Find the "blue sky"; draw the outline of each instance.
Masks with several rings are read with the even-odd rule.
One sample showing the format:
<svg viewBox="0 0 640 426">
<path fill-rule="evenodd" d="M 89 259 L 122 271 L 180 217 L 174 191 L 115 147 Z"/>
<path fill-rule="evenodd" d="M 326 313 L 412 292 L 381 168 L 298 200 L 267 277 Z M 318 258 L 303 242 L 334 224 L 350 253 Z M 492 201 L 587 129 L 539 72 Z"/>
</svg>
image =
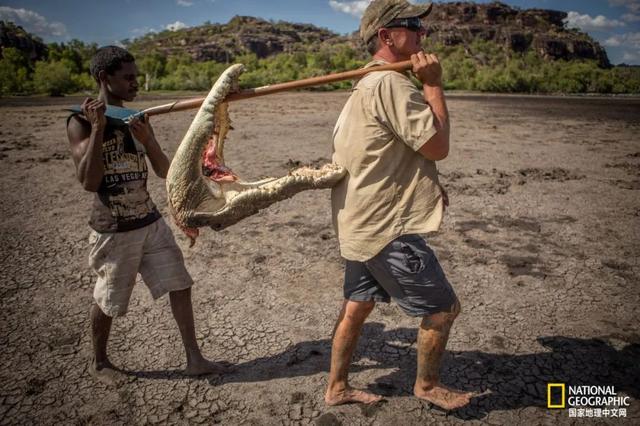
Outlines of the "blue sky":
<svg viewBox="0 0 640 426">
<path fill-rule="evenodd" d="M 137 38 L 147 32 L 201 25 L 206 21 L 214 23 L 225 23 L 235 15 L 247 15 L 270 19 L 313 24 L 343 34 L 349 33 L 357 29 L 360 15 L 370 0 L 145 0 L 103 0 L 99 1 L 83 0 L 34 0 L 4 1 L 0 2 L 0 19 L 13 21 L 47 41 L 66 41 L 76 38 L 86 42 L 95 42 L 100 45 L 116 43 L 120 40 Z M 569 13 L 568 25 L 575 26 L 587 32 L 605 47 L 612 63 L 622 63 L 640 65 L 640 0 L 507 0 L 503 2 L 521 8 L 539 8 L 561 10 Z"/>
</svg>

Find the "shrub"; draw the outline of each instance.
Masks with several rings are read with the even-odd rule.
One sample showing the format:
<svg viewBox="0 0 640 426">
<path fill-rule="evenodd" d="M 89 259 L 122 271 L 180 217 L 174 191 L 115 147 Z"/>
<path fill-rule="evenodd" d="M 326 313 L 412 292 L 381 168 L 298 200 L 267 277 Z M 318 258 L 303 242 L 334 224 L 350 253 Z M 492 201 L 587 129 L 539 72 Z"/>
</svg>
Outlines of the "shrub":
<svg viewBox="0 0 640 426">
<path fill-rule="evenodd" d="M 600 69 L 595 61 L 547 61 L 534 50 L 516 54 L 493 42 L 477 40 L 467 45 L 444 46 L 427 39 L 423 45 L 426 51 L 436 53 L 442 62 L 445 89 L 472 90 L 498 92 L 557 93 L 640 93 L 640 67 L 615 67 L 611 69 Z M 95 89 L 95 84 L 88 75 L 88 62 L 98 46 L 73 40 L 66 44 L 49 44 L 49 56 L 46 62 L 31 63 L 21 52 L 13 48 L 4 48 L 0 62 L 0 95 L 30 93 L 34 91 L 56 95 L 81 90 Z M 253 52 L 237 56 L 233 62 L 244 64 L 246 68 L 240 79 L 241 88 L 250 88 L 360 68 L 369 61 L 368 55 L 347 44 L 327 45 L 300 42 L 296 45 L 294 53 L 284 53 L 260 59 Z M 183 52 L 168 57 L 156 52 L 147 53 L 135 51 L 138 66 L 142 74 L 140 84 L 148 83 L 149 90 L 209 90 L 213 82 L 229 64 L 213 62 L 194 62 L 191 56 Z M 348 89 L 352 82 L 345 81 L 317 87 L 316 90 Z M 182 32 L 162 32 L 161 37 L 184 37 Z"/>
<path fill-rule="evenodd" d="M 39 61 L 35 63 L 35 68 L 33 78 L 34 89 L 39 93 L 45 93 L 51 96 L 60 96 L 66 93 L 71 93 L 77 89 L 69 69 L 62 61 L 50 62 Z"/>
<path fill-rule="evenodd" d="M 21 52 L 14 48 L 6 48 L 1 51 L 3 56 L 0 60 L 0 95 L 17 94 L 24 93 L 30 91 L 31 87 L 29 76 L 28 62 Z"/>
</svg>

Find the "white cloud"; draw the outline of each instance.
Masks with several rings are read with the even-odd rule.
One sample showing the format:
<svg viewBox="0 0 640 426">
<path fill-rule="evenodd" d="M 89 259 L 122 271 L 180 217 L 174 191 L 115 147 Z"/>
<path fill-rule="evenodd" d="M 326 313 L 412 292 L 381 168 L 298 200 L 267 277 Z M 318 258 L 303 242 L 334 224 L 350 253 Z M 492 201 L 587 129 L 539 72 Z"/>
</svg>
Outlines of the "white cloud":
<svg viewBox="0 0 640 426">
<path fill-rule="evenodd" d="M 585 14 L 583 15 L 574 11 L 569 11 L 565 21 L 570 28 L 578 28 L 585 31 L 596 30 L 606 30 L 618 27 L 621 27 L 627 25 L 625 23 L 614 19 L 607 18 L 602 15 L 599 15 L 593 18 L 589 15 Z"/>
<path fill-rule="evenodd" d="M 188 7 L 192 6 L 193 4 L 193 2 L 188 0 L 177 0 L 176 3 L 181 6 Z"/>
<path fill-rule="evenodd" d="M 617 47 L 622 46 L 627 48 L 638 49 L 640 50 L 640 32 L 632 32 L 619 35 L 615 35 L 609 38 L 603 42 L 604 45 L 610 47 Z"/>
<path fill-rule="evenodd" d="M 364 11 L 371 1 L 371 0 L 342 1 L 334 0 L 330 0 L 329 4 L 331 8 L 337 11 L 345 13 L 358 17 L 362 15 Z"/>
<path fill-rule="evenodd" d="M 620 48 L 623 52 L 622 62 L 633 64 L 638 64 L 640 61 L 640 32 L 632 32 L 613 36 L 612 36 L 603 42 L 604 46 L 615 48 Z"/>
<path fill-rule="evenodd" d="M 60 22 L 48 22 L 46 18 L 36 12 L 29 10 L 20 8 L 20 9 L 4 6 L 0 6 L 0 20 L 9 21 L 21 26 L 27 31 L 44 38 L 53 37 L 68 37 L 66 26 Z"/>
<path fill-rule="evenodd" d="M 166 27 L 165 28 L 170 31 L 176 31 L 187 27 L 188 26 L 184 23 L 180 21 L 176 21 L 176 22 L 166 25 Z"/>
<path fill-rule="evenodd" d="M 132 34 L 138 36 L 143 35 L 149 33 L 153 33 L 157 32 L 157 30 L 153 28 L 149 27 L 144 27 L 140 28 L 135 28 L 130 31 Z"/>
<path fill-rule="evenodd" d="M 163 30 L 176 31 L 188 27 L 186 24 L 180 21 L 176 21 L 176 22 L 168 24 L 163 28 L 159 30 L 151 27 L 144 27 L 132 29 L 130 32 L 135 36 L 141 36 L 150 33 L 157 33 Z"/>
<path fill-rule="evenodd" d="M 640 32 L 636 32 L 632 33 L 627 33 L 623 35 L 624 44 L 634 48 L 636 49 L 640 49 Z"/>
<path fill-rule="evenodd" d="M 339 0 L 330 0 L 329 4 L 331 8 L 337 11 L 345 13 L 350 14 L 356 17 L 361 17 L 363 13 L 369 4 L 373 0 L 353 0 L 349 1 Z M 411 4 L 419 3 L 418 1 L 414 0 L 408 0 Z"/>
<path fill-rule="evenodd" d="M 639 12 L 640 10 L 640 0 L 609 0 L 609 5 L 614 6 L 622 6 L 626 8 L 631 12 Z"/>
<path fill-rule="evenodd" d="M 609 47 L 619 47 L 622 43 L 619 37 L 617 36 L 613 36 L 611 37 L 610 37 L 603 42 L 603 45 Z"/>
<path fill-rule="evenodd" d="M 625 15 L 624 13 L 621 17 L 622 20 L 629 23 L 636 22 L 640 21 L 640 16 L 639 14 L 627 13 Z"/>
</svg>

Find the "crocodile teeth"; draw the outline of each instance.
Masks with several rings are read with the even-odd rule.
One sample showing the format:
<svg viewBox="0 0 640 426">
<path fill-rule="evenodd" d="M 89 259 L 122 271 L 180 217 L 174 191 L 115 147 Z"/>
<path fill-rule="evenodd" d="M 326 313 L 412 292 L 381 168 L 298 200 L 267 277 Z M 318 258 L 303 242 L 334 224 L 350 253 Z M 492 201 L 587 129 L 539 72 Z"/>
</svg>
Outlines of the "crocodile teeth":
<svg viewBox="0 0 640 426">
<path fill-rule="evenodd" d="M 289 198 L 302 190 L 330 188 L 342 179 L 346 172 L 343 168 L 335 164 L 326 164 L 318 169 L 303 167 L 292 170 L 285 177 L 264 179 L 254 182 L 245 182 L 234 173 L 226 179 L 213 180 L 203 174 L 203 156 L 205 151 L 214 153 L 218 168 L 224 175 L 228 170 L 224 165 L 224 144 L 227 133 L 230 129 L 228 105 L 224 100 L 228 93 L 238 87 L 238 80 L 245 67 L 240 64 L 235 64 L 226 69 L 215 83 L 196 115 L 180 145 L 170 166 L 166 182 L 170 209 L 177 224 L 190 235 L 194 233 L 192 228 L 207 226 L 219 230 L 236 223 L 241 220 L 276 202 Z M 215 149 L 211 151 L 206 148 L 209 143 L 215 143 Z"/>
</svg>

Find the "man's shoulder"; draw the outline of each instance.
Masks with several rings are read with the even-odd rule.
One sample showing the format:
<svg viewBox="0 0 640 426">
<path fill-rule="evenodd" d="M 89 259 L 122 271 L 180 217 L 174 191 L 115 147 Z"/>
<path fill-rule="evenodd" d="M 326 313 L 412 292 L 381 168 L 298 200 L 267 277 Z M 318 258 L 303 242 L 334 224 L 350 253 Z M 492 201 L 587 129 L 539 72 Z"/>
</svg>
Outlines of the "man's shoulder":
<svg viewBox="0 0 640 426">
<path fill-rule="evenodd" d="M 82 115 L 82 113 L 77 112 L 73 112 L 66 117 L 66 123 L 68 127 L 71 123 L 91 126 L 90 125 L 89 121 Z"/>
<path fill-rule="evenodd" d="M 75 143 L 80 141 L 88 137 L 91 132 L 91 124 L 81 114 L 77 113 L 73 113 L 68 116 L 66 120 L 66 126 L 68 138 L 71 143 Z"/>
<path fill-rule="evenodd" d="M 411 84 L 411 81 L 409 77 L 403 73 L 391 70 L 386 70 L 384 71 L 373 71 L 369 73 L 361 80 L 361 84 L 365 87 L 375 88 L 383 84 Z"/>
</svg>

